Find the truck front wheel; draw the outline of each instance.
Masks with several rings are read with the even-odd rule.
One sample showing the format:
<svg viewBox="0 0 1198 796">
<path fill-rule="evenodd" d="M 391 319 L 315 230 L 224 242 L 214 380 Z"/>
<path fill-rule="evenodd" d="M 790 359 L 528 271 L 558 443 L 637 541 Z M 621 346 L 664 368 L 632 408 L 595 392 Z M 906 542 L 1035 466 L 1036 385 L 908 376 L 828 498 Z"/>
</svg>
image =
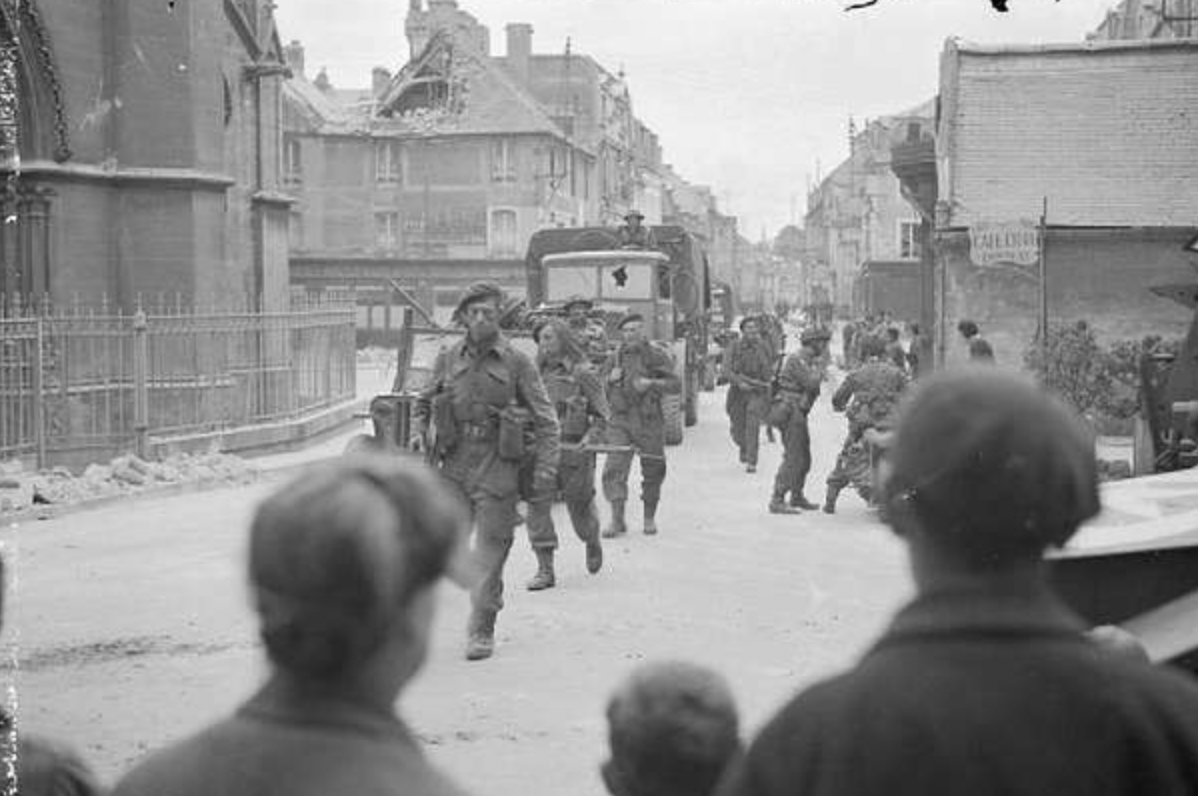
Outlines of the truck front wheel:
<svg viewBox="0 0 1198 796">
<path fill-rule="evenodd" d="M 663 397 L 662 406 L 664 418 L 664 432 L 666 445 L 678 445 L 682 443 L 684 434 L 683 425 L 684 413 L 681 395 L 669 395 Z"/>
</svg>

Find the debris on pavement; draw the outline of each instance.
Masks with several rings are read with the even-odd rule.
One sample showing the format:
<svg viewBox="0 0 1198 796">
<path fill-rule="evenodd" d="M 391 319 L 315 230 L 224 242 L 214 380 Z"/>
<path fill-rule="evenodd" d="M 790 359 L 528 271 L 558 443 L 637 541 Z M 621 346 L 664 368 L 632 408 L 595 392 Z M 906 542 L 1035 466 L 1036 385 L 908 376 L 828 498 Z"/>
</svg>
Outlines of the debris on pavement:
<svg viewBox="0 0 1198 796">
<path fill-rule="evenodd" d="M 259 472 L 257 467 L 237 456 L 216 452 L 199 454 L 175 453 L 161 461 L 150 462 L 133 455 L 119 456 L 106 464 L 92 463 L 77 475 L 63 467 L 39 471 L 25 470 L 19 461 L 0 463 L 0 514 L 23 511 L 37 505 L 69 505 L 92 499 L 138 493 L 162 486 L 193 483 L 219 485 L 235 485 L 251 483 L 257 479 Z"/>
</svg>

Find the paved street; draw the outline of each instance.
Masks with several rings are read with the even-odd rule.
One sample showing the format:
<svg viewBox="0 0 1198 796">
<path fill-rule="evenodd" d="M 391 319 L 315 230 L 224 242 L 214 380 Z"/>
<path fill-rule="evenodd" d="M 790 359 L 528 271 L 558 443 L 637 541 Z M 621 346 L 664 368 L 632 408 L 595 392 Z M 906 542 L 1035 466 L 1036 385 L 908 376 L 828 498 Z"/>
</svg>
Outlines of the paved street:
<svg viewBox="0 0 1198 796">
<path fill-rule="evenodd" d="M 711 664 L 729 675 L 751 729 L 795 688 L 854 660 L 906 594 L 906 574 L 898 545 L 869 516 L 857 496 L 845 493 L 839 515 L 770 516 L 765 509 L 780 447 L 763 443 L 763 464 L 755 476 L 740 470 L 726 430 L 722 392 L 703 395 L 701 418 L 682 448 L 673 448 L 657 538 L 635 534 L 608 546 L 605 570 L 593 578 L 583 570 L 582 551 L 564 524 L 558 589 L 533 595 L 522 588 L 535 563 L 521 537 L 509 565 L 508 607 L 500 617 L 497 657 L 473 665 L 461 659 L 467 596 L 445 586 L 430 664 L 404 700 L 403 712 L 436 760 L 476 793 L 512 796 L 534 793 L 596 796 L 603 791 L 596 771 L 605 744 L 602 708 L 607 694 L 628 667 L 643 659 L 672 656 Z M 262 672 L 242 575 L 244 532 L 254 504 L 270 487 L 261 485 L 126 504 L 6 529 L 4 538 L 18 568 L 4 641 L 21 659 L 19 716 L 24 725 L 76 743 L 110 781 L 137 756 L 230 711 L 254 686 Z M 816 465 L 809 496 L 817 500 L 844 427 L 843 418 L 830 412 L 827 390 L 813 414 Z"/>
</svg>

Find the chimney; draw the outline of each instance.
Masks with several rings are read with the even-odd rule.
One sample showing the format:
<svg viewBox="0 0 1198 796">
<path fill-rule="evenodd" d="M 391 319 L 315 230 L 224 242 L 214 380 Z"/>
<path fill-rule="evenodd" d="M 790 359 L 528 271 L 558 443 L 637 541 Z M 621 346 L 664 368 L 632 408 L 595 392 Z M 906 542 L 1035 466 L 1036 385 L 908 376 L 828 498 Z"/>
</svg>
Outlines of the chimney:
<svg viewBox="0 0 1198 796">
<path fill-rule="evenodd" d="M 305 53 L 304 48 L 299 40 L 293 40 L 284 47 L 284 54 L 286 63 L 297 76 L 304 77 L 304 59 Z"/>
<path fill-rule="evenodd" d="M 533 28 L 531 24 L 525 23 L 511 23 L 506 26 L 507 42 L 506 58 L 509 68 L 522 84 L 528 85 L 529 81 L 530 63 L 532 52 L 532 38 Z"/>
<path fill-rule="evenodd" d="M 392 75 L 386 68 L 380 67 L 374 67 L 372 70 L 372 96 L 376 98 L 382 95 L 392 79 Z"/>
</svg>

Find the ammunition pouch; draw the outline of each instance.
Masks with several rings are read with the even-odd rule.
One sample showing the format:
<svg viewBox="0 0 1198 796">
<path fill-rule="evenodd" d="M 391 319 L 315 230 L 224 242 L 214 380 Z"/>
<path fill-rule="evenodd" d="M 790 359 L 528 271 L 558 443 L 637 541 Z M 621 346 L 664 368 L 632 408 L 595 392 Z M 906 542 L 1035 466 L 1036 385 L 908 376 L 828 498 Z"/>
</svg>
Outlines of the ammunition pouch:
<svg viewBox="0 0 1198 796">
<path fill-rule="evenodd" d="M 781 430 L 785 428 L 790 423 L 794 411 L 799 411 L 799 407 L 795 405 L 794 401 L 781 394 L 775 397 L 770 406 L 766 418 L 768 425 Z"/>
<path fill-rule="evenodd" d="M 511 404 L 498 412 L 499 427 L 498 432 L 498 454 L 501 459 L 507 461 L 521 461 L 525 458 L 527 449 L 526 440 L 526 434 L 532 423 L 532 415 L 531 410 Z"/>
</svg>

